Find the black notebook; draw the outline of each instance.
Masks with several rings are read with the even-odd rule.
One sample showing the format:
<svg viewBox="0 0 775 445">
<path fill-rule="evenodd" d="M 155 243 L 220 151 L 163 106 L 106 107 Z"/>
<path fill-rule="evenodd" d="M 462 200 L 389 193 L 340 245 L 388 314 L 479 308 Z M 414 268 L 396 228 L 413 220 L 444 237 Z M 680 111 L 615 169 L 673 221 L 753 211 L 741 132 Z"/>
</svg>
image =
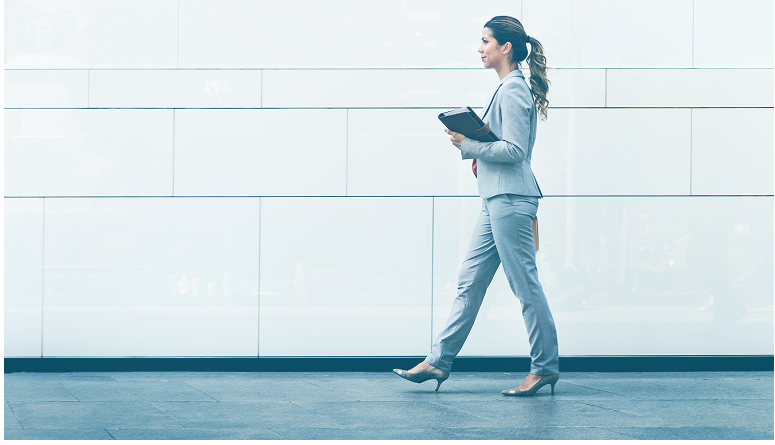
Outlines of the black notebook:
<svg viewBox="0 0 775 445">
<path fill-rule="evenodd" d="M 491 142 L 500 141 L 497 137 L 470 107 L 464 107 L 441 113 L 438 117 L 447 128 L 453 131 L 475 140 L 485 142 Z"/>
</svg>

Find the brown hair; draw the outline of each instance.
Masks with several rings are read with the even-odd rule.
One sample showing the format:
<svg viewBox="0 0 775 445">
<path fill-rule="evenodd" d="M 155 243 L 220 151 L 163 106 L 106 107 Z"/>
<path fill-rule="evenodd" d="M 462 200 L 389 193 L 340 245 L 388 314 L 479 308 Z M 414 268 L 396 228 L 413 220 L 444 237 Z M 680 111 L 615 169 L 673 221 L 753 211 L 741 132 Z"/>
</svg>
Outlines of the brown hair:
<svg viewBox="0 0 775 445">
<path fill-rule="evenodd" d="M 548 102 L 547 95 L 550 82 L 546 75 L 546 60 L 542 45 L 536 38 L 528 36 L 519 20 L 509 16 L 495 16 L 483 26 L 490 30 L 494 39 L 502 46 L 509 41 L 512 45 L 511 61 L 516 62 L 518 69 L 522 60 L 527 60 L 530 72 L 530 82 L 539 117 L 543 120 L 547 120 Z M 530 43 L 532 50 L 528 53 L 525 43 Z"/>
</svg>

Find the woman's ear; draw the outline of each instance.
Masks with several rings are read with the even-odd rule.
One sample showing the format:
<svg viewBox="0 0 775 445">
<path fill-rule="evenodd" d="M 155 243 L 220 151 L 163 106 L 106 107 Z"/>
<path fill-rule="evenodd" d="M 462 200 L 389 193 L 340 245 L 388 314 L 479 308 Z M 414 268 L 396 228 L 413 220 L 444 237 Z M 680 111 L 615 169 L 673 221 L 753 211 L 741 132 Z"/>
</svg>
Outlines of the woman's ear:
<svg viewBox="0 0 775 445">
<path fill-rule="evenodd" d="M 508 54 L 512 47 L 511 43 L 510 42 L 506 42 L 503 46 L 503 55 L 507 55 Z"/>
</svg>

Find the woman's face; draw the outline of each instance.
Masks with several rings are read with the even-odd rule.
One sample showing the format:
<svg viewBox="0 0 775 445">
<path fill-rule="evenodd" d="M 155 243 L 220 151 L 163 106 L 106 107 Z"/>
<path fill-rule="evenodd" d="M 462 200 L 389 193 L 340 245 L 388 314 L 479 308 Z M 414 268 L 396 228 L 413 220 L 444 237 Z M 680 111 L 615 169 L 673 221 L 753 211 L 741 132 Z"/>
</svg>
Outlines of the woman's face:
<svg viewBox="0 0 775 445">
<path fill-rule="evenodd" d="M 478 50 L 480 53 L 485 69 L 493 68 L 499 65 L 504 58 L 509 56 L 502 54 L 504 49 L 502 45 L 498 45 L 497 41 L 492 36 L 491 30 L 486 27 L 482 30 L 481 44 Z"/>
</svg>

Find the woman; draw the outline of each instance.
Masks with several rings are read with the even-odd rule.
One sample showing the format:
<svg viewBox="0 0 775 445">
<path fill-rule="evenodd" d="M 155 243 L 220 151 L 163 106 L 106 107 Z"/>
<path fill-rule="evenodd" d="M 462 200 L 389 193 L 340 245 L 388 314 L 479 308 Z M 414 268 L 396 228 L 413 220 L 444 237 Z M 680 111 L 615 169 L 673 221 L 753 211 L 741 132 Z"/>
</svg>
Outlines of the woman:
<svg viewBox="0 0 775 445">
<path fill-rule="evenodd" d="M 473 166 L 483 204 L 466 257 L 459 272 L 458 294 L 445 327 L 439 335 L 426 359 L 409 371 L 393 369 L 398 375 L 417 383 L 437 379 L 437 392 L 441 383 L 448 378 L 453 360 L 460 350 L 473 325 L 487 288 L 501 262 L 512 290 L 520 300 L 531 347 L 531 371 L 519 387 L 502 391 L 504 395 L 529 396 L 545 385 L 551 385 L 552 395 L 559 376 L 558 346 L 554 322 L 537 275 L 532 225 L 542 195 L 531 169 L 531 156 L 536 134 L 537 115 L 546 120 L 548 83 L 542 45 L 534 38 L 528 37 L 519 21 L 509 16 L 496 16 L 485 24 L 479 51 L 485 68 L 494 69 L 501 80 L 483 119 L 501 141 L 495 142 L 480 142 L 448 130 L 452 144 L 461 150 L 462 159 L 474 159 Z M 521 61 L 526 59 L 530 70 L 530 88 L 519 69 Z M 529 57 L 526 43 L 532 47 Z"/>
</svg>

